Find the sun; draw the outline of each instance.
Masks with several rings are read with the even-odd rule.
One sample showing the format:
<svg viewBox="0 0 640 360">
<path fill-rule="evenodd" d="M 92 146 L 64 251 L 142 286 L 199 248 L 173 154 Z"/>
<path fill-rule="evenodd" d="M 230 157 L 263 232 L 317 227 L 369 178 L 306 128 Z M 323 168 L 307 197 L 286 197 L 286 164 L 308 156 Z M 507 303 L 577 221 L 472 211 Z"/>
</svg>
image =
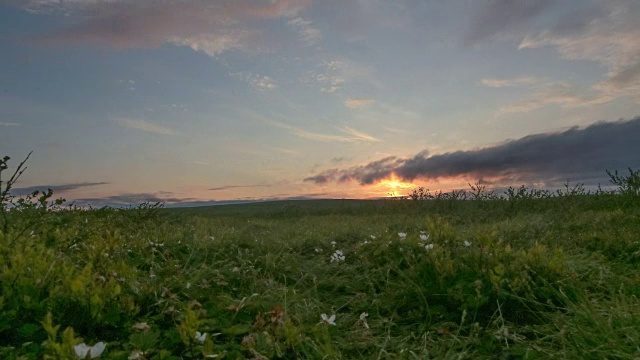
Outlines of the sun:
<svg viewBox="0 0 640 360">
<path fill-rule="evenodd" d="M 409 189 L 416 187 L 416 185 L 408 182 L 404 182 L 392 175 L 389 179 L 382 180 L 377 184 L 378 186 L 386 189 L 385 193 L 389 196 L 392 197 L 396 196 L 403 195 L 399 193 L 404 193 L 404 190 Z"/>
</svg>

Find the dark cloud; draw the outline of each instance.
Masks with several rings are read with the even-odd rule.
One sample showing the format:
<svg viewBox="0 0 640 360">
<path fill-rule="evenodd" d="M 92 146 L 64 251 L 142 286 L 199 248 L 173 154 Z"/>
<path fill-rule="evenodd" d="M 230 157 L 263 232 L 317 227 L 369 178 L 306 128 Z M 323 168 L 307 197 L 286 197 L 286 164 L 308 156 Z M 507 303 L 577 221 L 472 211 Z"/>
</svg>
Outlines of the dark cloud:
<svg viewBox="0 0 640 360">
<path fill-rule="evenodd" d="M 80 206 L 89 205 L 96 207 L 107 206 L 115 206 L 117 207 L 133 205 L 138 205 L 147 202 L 154 203 L 161 202 L 169 205 L 197 201 L 199 200 L 192 198 L 181 198 L 170 196 L 163 196 L 171 193 L 162 192 L 157 194 L 147 193 L 125 194 L 94 198 L 82 198 L 73 200 L 74 203 Z"/>
<path fill-rule="evenodd" d="M 475 150 L 451 152 L 437 155 L 429 156 L 427 152 L 421 152 L 410 158 L 388 157 L 365 165 L 342 169 L 330 169 L 304 180 L 317 183 L 356 181 L 363 185 L 371 184 L 394 175 L 405 181 L 411 181 L 417 178 L 428 179 L 455 177 L 463 177 L 475 179 L 495 179 L 499 181 L 527 182 L 540 181 L 550 184 L 570 181 L 596 184 L 607 180 L 605 170 L 623 169 L 640 166 L 640 123 L 640 116 L 628 121 L 622 120 L 614 122 L 599 122 L 585 128 L 574 127 L 562 132 L 534 134 L 498 145 Z"/>
<path fill-rule="evenodd" d="M 291 17 L 310 5 L 311 0 L 276 0 L 272 1 L 250 0 L 160 0 L 156 1 L 136 0 L 92 1 L 84 2 L 80 1 L 70 2 L 47 0 L 22 1 L 21 7 L 35 13 L 70 15 L 67 27 L 39 37 L 35 40 L 46 44 L 87 43 L 98 45 L 105 45 L 117 48 L 144 48 L 157 47 L 167 43 L 185 46 L 214 55 L 230 49 L 246 49 L 260 45 L 259 31 L 255 31 L 249 24 L 256 21 L 282 17 Z"/>
<path fill-rule="evenodd" d="M 11 189 L 11 194 L 19 196 L 29 194 L 35 191 L 47 191 L 47 189 L 53 189 L 54 195 L 58 193 L 62 193 L 86 187 L 90 187 L 104 185 L 108 185 L 108 182 L 85 182 L 83 183 L 77 183 L 57 185 L 40 185 L 28 187 L 17 188 Z"/>
<path fill-rule="evenodd" d="M 248 198 L 225 200 L 204 200 L 192 198 L 181 198 L 170 196 L 161 196 L 164 194 L 171 194 L 166 192 L 156 194 L 148 193 L 125 194 L 96 198 L 88 198 L 76 199 L 72 202 L 79 206 L 86 206 L 90 205 L 95 208 L 107 206 L 116 207 L 123 207 L 136 206 L 145 202 L 154 203 L 163 203 L 165 207 L 187 207 L 206 206 L 236 204 L 250 203 L 272 201 L 297 200 L 311 200 L 328 194 L 326 193 L 307 194 L 300 196 L 295 196 L 284 194 L 261 198 Z"/>
<path fill-rule="evenodd" d="M 211 188 L 207 190 L 213 191 L 217 191 L 230 189 L 239 188 L 245 188 L 264 187 L 269 187 L 273 185 L 265 184 L 256 184 L 254 185 L 230 185 Z"/>
<path fill-rule="evenodd" d="M 554 0 L 533 0 L 529 1 L 513 0 L 489 0 L 486 4 L 481 6 L 473 19 L 471 25 L 467 31 L 464 41 L 466 45 L 472 45 L 478 42 L 489 39 L 497 34 L 518 26 L 536 17 L 553 4 Z"/>
</svg>

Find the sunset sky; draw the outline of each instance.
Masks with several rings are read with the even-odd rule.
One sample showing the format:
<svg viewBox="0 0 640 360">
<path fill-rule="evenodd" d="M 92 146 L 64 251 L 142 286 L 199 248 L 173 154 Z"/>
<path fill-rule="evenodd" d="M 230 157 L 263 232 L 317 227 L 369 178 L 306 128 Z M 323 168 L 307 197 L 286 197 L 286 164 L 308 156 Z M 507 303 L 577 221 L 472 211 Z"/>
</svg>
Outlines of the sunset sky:
<svg viewBox="0 0 640 360">
<path fill-rule="evenodd" d="M 460 188 L 479 180 L 491 187 L 525 184 L 538 187 L 557 187 L 565 182 L 607 185 L 606 169 L 640 168 L 640 2 L 635 0 L 440 1 L 396 0 L 0 0 L 0 156 L 11 155 L 13 165 L 34 151 L 15 193 L 50 187 L 61 197 L 95 205 L 140 203 L 147 200 L 178 204 L 204 204 L 216 201 L 303 198 L 369 198 L 408 193 L 413 186 L 424 186 L 432 190 Z"/>
</svg>

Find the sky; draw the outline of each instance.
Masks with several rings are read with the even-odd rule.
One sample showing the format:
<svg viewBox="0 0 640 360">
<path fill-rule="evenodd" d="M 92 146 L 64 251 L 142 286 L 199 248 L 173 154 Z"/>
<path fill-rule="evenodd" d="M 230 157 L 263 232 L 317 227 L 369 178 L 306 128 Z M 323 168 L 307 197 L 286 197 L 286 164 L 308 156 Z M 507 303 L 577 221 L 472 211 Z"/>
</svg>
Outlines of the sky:
<svg viewBox="0 0 640 360">
<path fill-rule="evenodd" d="M 197 206 L 232 201 L 313 198 L 371 198 L 406 194 L 418 186 L 444 191 L 463 188 L 478 181 L 492 188 L 524 185 L 543 188 L 561 187 L 564 182 L 609 185 L 606 171 L 640 167 L 640 11 L 640 2 L 633 0 L 439 1 L 401 0 L 0 0 L 0 156 L 10 155 L 13 167 L 33 151 L 14 194 L 52 187 L 54 194 L 81 204 L 135 204 L 148 201 Z"/>
</svg>

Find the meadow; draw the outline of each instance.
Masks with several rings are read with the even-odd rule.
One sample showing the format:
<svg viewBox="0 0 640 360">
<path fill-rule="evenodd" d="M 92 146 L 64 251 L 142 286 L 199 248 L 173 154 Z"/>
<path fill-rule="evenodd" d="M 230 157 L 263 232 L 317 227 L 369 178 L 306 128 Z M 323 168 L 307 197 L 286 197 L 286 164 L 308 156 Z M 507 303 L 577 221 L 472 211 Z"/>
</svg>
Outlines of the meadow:
<svg viewBox="0 0 640 360">
<path fill-rule="evenodd" d="M 631 170 L 629 176 L 619 176 L 616 190 L 589 193 L 579 186 L 551 193 L 521 187 L 496 195 L 474 187 L 463 196 L 415 190 L 410 199 L 365 201 L 349 200 L 288 201 L 194 208 L 164 209 L 161 204 L 144 204 L 126 209 L 106 208 L 86 210 L 56 202 L 51 192 L 33 194 L 21 200 L 3 192 L 0 225 L 0 359 L 73 359 L 84 358 L 115 359 L 528 359 L 639 359 L 640 351 L 640 197 L 635 187 L 638 173 Z"/>
</svg>

